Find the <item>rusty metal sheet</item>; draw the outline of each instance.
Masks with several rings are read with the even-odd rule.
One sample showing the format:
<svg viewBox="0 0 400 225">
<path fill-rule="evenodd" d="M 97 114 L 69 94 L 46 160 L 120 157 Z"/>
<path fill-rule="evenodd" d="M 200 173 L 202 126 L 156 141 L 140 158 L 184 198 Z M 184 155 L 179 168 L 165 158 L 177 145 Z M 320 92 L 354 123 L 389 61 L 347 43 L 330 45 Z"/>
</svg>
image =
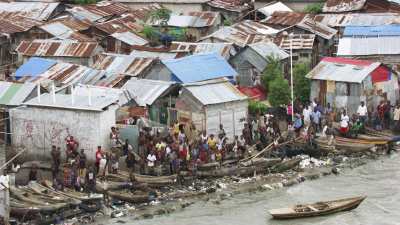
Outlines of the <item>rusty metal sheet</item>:
<svg viewBox="0 0 400 225">
<path fill-rule="evenodd" d="M 331 12 L 335 13 L 342 12 L 347 12 L 361 10 L 364 6 L 367 0 L 327 0 L 324 5 L 323 8 L 323 12 Z"/>
<path fill-rule="evenodd" d="M 305 18 L 307 17 L 307 14 L 298 12 L 286 12 L 276 11 L 269 17 L 264 21 L 262 21 L 268 25 L 274 25 L 287 26 L 291 26 L 295 25 L 299 23 Z"/>
<path fill-rule="evenodd" d="M 252 5 L 251 1 L 247 0 L 212 0 L 207 3 L 207 4 L 212 7 L 223 9 L 229 11 L 240 12 L 244 12 L 248 11 L 252 9 Z"/>
<path fill-rule="evenodd" d="M 16 51 L 20 54 L 28 56 L 49 56 L 72 57 L 88 57 L 92 56 L 97 48 L 100 48 L 98 44 L 94 42 L 79 42 L 67 40 L 42 40 L 38 39 L 33 41 L 22 41 Z"/>
</svg>

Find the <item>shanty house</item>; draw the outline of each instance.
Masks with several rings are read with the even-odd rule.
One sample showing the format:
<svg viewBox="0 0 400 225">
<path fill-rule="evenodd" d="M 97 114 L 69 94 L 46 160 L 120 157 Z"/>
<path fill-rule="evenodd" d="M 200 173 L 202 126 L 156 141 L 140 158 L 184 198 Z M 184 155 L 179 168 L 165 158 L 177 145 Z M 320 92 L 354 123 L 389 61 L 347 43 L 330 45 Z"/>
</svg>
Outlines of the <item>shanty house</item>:
<svg viewBox="0 0 400 225">
<path fill-rule="evenodd" d="M 129 11 L 130 9 L 128 6 L 115 1 L 101 1 L 95 4 L 77 5 L 71 5 L 72 7 L 65 10 L 71 15 L 82 20 L 93 22 L 103 22 L 109 20 L 115 16 L 119 16 Z"/>
<path fill-rule="evenodd" d="M 19 61 L 25 63 L 29 58 L 34 57 L 40 57 L 44 58 L 58 60 L 56 61 L 66 62 L 88 66 L 92 65 L 94 62 L 94 56 L 102 52 L 104 50 L 95 42 L 80 42 L 69 40 L 44 40 L 38 39 L 33 41 L 22 41 L 16 50 L 19 55 Z"/>
<path fill-rule="evenodd" d="M 178 84 L 174 82 L 153 80 L 131 78 L 121 89 L 128 91 L 130 95 L 135 101 L 138 107 L 144 108 L 149 119 L 152 121 L 166 125 L 174 123 L 170 119 L 169 113 L 169 109 L 174 107 L 179 91 Z"/>
<path fill-rule="evenodd" d="M 315 44 L 315 34 L 294 34 L 296 35 L 288 36 L 280 35 L 276 37 L 274 41 L 276 45 L 288 52 L 292 51 L 292 57 L 294 63 L 301 62 L 306 62 L 310 63 L 311 68 L 312 67 L 317 64 L 318 60 L 318 45 Z"/>
<path fill-rule="evenodd" d="M 289 56 L 285 51 L 281 49 L 272 42 L 258 42 L 249 45 L 243 49 L 236 55 L 230 60 L 230 63 L 235 69 L 238 73 L 237 79 L 237 83 L 241 86 L 248 86 L 259 85 L 261 81 L 261 76 L 266 67 L 268 63 L 268 57 L 273 57 L 279 59 L 282 63 L 284 69 L 287 64 L 287 60 Z"/>
<path fill-rule="evenodd" d="M 351 0 L 353 1 L 345 0 L 327 0 L 324 5 L 322 11 L 325 13 L 333 13 L 356 12 L 371 13 L 390 12 L 400 12 L 400 5 L 394 1 L 386 0 Z"/>
<path fill-rule="evenodd" d="M 170 30 L 177 30 L 178 33 L 184 31 L 187 40 L 195 42 L 201 38 L 210 34 L 218 29 L 222 24 L 222 18 L 218 12 L 204 11 L 194 12 L 196 11 L 190 11 L 178 15 L 172 14 L 169 19 L 166 24 L 167 25 L 162 25 L 162 21 L 154 21 L 151 25 L 158 27 L 166 27 Z"/>
<path fill-rule="evenodd" d="M 127 77 L 124 75 L 103 70 L 99 70 L 80 65 L 55 61 L 55 60 L 32 57 L 15 71 L 15 78 L 22 83 L 27 81 L 40 84 L 49 91 L 54 83 L 57 92 L 62 91 L 74 84 L 80 84 L 95 85 L 109 87 L 120 87 L 127 81 Z"/>
<path fill-rule="evenodd" d="M 207 10 L 220 12 L 223 16 L 226 19 L 231 22 L 234 22 L 239 21 L 242 19 L 254 8 L 253 1 L 247 0 L 210 0 L 212 1 L 208 1 L 205 7 Z"/>
<path fill-rule="evenodd" d="M 65 8 L 64 5 L 59 2 L 44 2 L 34 1 L 30 2 L 20 1 L 13 1 L 9 2 L 0 2 L 0 14 L 5 15 L 9 17 L 16 16 L 20 16 L 32 19 L 38 21 L 47 21 L 64 11 Z M 17 22 L 19 21 L 14 21 Z"/>
<path fill-rule="evenodd" d="M 158 63 L 153 66 L 149 72 L 147 72 L 144 78 L 149 79 L 157 80 L 172 81 L 180 83 L 187 83 L 200 81 L 224 77 L 231 79 L 235 78 L 237 74 L 236 72 L 229 64 L 225 59 L 216 53 L 208 53 L 206 54 L 199 54 L 176 59 L 162 60 Z"/>
<path fill-rule="evenodd" d="M 237 53 L 232 43 L 210 43 L 202 42 L 198 43 L 194 42 L 172 42 L 170 46 L 169 47 L 169 52 L 177 53 L 177 58 L 178 58 L 189 55 L 200 54 L 215 52 L 217 53 L 221 56 L 228 60 Z"/>
<path fill-rule="evenodd" d="M 109 148 L 109 136 L 110 128 L 115 124 L 117 105 L 114 97 L 88 96 L 78 96 L 59 94 L 43 94 L 25 103 L 26 107 L 18 108 L 10 110 L 10 114 L 12 137 L 12 143 L 15 147 L 27 150 L 24 154 L 25 159 L 50 159 L 51 146 L 54 145 L 61 147 L 63 154 L 65 151 L 65 138 L 71 135 L 79 142 L 79 148 L 84 149 L 89 161 L 95 161 L 95 152 L 98 145 L 104 148 Z"/>
<path fill-rule="evenodd" d="M 400 25 L 384 25 L 382 26 L 371 26 L 367 27 L 361 26 L 349 26 L 344 29 L 343 37 L 339 41 L 337 56 L 354 57 L 361 59 L 372 60 L 377 60 L 386 64 L 396 65 L 400 63 Z"/>
<path fill-rule="evenodd" d="M 343 108 L 347 109 L 350 115 L 355 113 L 361 101 L 365 102 L 370 112 L 375 111 L 381 100 L 388 100 L 394 104 L 399 98 L 399 89 L 398 76 L 388 67 L 379 62 L 375 62 L 363 60 L 349 59 L 337 57 L 327 57 L 322 59 L 320 63 L 306 76 L 311 80 L 311 90 L 310 99 L 318 98 L 324 104 L 329 103 L 337 109 Z"/>
<path fill-rule="evenodd" d="M 248 108 L 248 98 L 237 89 L 225 78 L 187 84 L 184 84 L 176 104 L 178 122 L 193 122 L 197 128 L 197 130 L 206 130 L 208 134 L 217 134 L 219 128 L 219 124 L 223 124 L 227 136 L 231 139 L 236 135 L 240 136 L 242 131 L 245 120 L 247 118 Z"/>
</svg>

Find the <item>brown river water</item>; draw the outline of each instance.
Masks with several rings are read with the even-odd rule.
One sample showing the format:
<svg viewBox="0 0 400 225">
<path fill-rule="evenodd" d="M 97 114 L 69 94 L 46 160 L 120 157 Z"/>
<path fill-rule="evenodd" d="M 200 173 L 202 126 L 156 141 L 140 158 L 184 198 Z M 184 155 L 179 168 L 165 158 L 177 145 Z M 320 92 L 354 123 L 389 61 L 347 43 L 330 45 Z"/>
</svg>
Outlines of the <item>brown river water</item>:
<svg viewBox="0 0 400 225">
<path fill-rule="evenodd" d="M 393 154 L 368 163 L 354 169 L 346 169 L 338 176 L 328 176 L 317 180 L 309 181 L 287 188 L 270 191 L 235 195 L 217 205 L 211 201 L 206 202 L 200 201 L 181 211 L 166 215 L 158 216 L 151 219 L 133 220 L 128 217 L 114 219 L 104 224 L 167 225 L 288 225 L 306 225 L 310 224 L 323 225 L 400 225 L 400 154 Z M 274 208 L 278 208 L 299 203 L 304 203 L 355 196 L 357 195 L 368 195 L 367 199 L 355 210 L 327 216 L 286 221 L 280 221 L 272 220 L 266 210 Z"/>
</svg>

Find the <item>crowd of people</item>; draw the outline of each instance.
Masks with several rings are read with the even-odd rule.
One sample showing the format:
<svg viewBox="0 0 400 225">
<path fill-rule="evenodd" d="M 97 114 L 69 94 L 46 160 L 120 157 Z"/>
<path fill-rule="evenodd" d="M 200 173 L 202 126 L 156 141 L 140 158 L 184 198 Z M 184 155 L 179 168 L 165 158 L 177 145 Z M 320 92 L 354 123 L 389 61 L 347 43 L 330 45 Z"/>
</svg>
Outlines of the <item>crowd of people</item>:
<svg viewBox="0 0 400 225">
<path fill-rule="evenodd" d="M 400 129 L 400 105 L 391 106 L 389 101 L 382 101 L 374 111 L 368 109 L 365 102 L 361 102 L 355 114 L 349 116 L 345 109 L 334 109 L 329 102 L 324 107 L 315 99 L 307 104 L 288 105 L 286 110 L 287 124 L 287 131 L 283 138 L 280 127 L 281 120 L 270 114 L 258 115 L 245 121 L 241 134 L 229 139 L 222 123 L 214 134 L 198 130 L 194 124 L 181 124 L 176 122 L 170 126 L 167 132 L 161 132 L 157 129 L 146 127 L 140 129 L 137 150 L 130 144 L 128 139 L 122 140 L 118 128 L 112 126 L 110 134 L 110 150 L 107 151 L 98 146 L 95 155 L 95 161 L 94 165 L 87 166 L 87 158 L 84 149 L 79 149 L 79 143 L 72 135 L 66 138 L 66 149 L 65 154 L 68 167 L 61 163 L 61 147 L 52 146 L 51 154 L 52 160 L 53 183 L 56 188 L 70 187 L 81 190 L 95 191 L 96 176 L 104 177 L 108 173 L 118 173 L 120 158 L 124 159 L 126 168 L 132 172 L 143 174 L 154 175 L 176 174 L 183 170 L 187 170 L 195 173 L 199 165 L 214 162 L 221 163 L 229 159 L 243 159 L 253 151 L 259 151 L 271 144 L 276 147 L 279 141 L 302 138 L 310 144 L 315 136 L 324 136 L 332 139 L 338 133 L 344 136 L 353 136 L 363 132 L 366 126 L 378 129 Z M 32 170 L 30 176 L 31 181 L 37 179 L 36 170 Z"/>
</svg>

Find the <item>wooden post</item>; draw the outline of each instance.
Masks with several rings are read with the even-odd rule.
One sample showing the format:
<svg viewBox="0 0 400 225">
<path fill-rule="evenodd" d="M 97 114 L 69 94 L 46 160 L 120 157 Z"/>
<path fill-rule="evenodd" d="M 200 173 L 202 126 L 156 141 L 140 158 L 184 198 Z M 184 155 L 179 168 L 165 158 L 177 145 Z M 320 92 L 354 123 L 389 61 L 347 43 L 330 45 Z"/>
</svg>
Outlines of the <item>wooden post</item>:
<svg viewBox="0 0 400 225">
<path fill-rule="evenodd" d="M 7 183 L 0 183 L 0 217 L 4 220 L 4 224 L 8 225 L 9 223 L 9 216 L 10 212 L 9 205 L 9 182 L 7 178 Z M 7 132 L 4 132 L 4 141 L 1 145 L 0 152 L 0 167 L 1 165 L 0 172 L 0 176 L 4 175 L 3 171 L 4 171 L 3 165 L 5 165 L 6 161 L 6 144 Z"/>
</svg>

